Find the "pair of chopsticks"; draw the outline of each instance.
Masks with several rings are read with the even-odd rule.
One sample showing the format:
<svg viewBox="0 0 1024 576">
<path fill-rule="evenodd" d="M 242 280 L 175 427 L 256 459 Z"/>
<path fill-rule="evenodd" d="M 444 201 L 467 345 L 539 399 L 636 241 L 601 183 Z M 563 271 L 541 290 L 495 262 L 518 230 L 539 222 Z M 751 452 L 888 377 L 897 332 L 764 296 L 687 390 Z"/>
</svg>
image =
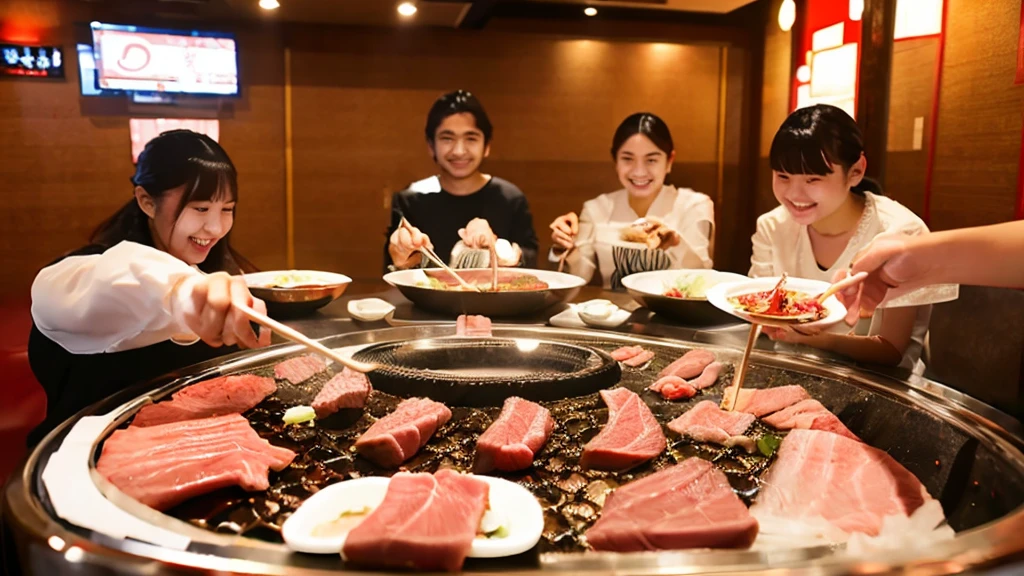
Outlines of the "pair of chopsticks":
<svg viewBox="0 0 1024 576">
<path fill-rule="evenodd" d="M 340 354 L 311 339 L 300 332 L 289 327 L 247 306 L 240 306 L 236 308 L 251 321 L 269 329 L 290 341 L 303 345 L 313 352 L 326 357 L 352 370 L 363 373 L 367 373 L 379 368 L 377 364 L 362 362 Z"/>
<path fill-rule="evenodd" d="M 480 288 L 467 282 L 459 275 L 439 258 L 431 249 L 426 246 L 421 246 L 420 250 L 422 254 L 445 271 L 454 277 L 463 288 L 477 292 L 481 292 Z M 413 227 L 403 215 L 400 222 L 400 226 L 411 232 Z"/>
<path fill-rule="evenodd" d="M 749 358 L 756 341 L 762 330 L 761 324 L 752 323 L 741 362 L 736 371 L 732 385 L 726 389 L 726 395 L 722 399 L 721 407 L 729 412 L 735 410 L 740 390 L 746 375 L 749 363 Z M 866 272 L 861 272 L 834 283 L 816 298 L 818 303 L 822 304 L 834 294 L 863 282 L 868 275 Z"/>
<path fill-rule="evenodd" d="M 570 248 L 564 251 L 560 257 L 559 256 L 559 261 L 557 271 L 561 273 L 563 269 L 568 257 L 575 251 L 580 247 L 589 245 L 594 243 L 591 241 L 586 241 L 574 245 Z"/>
</svg>

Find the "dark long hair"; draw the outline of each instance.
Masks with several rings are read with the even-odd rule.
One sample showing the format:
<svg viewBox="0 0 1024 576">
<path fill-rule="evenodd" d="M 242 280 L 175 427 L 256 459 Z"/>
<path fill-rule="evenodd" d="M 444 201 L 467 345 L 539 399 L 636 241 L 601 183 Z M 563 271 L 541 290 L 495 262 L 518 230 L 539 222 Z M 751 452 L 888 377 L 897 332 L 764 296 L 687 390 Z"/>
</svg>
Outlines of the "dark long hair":
<svg viewBox="0 0 1024 576">
<path fill-rule="evenodd" d="M 670 132 L 666 124 L 660 117 L 648 112 L 640 112 L 629 116 L 621 122 L 614 134 L 611 149 L 612 160 L 617 160 L 617 153 L 628 139 L 637 134 L 641 134 L 648 138 L 657 148 L 670 157 L 674 151 L 674 143 Z M 665 184 L 671 185 L 670 173 L 665 176 Z"/>
<path fill-rule="evenodd" d="M 188 130 L 171 130 L 163 133 L 147 143 L 138 160 L 135 174 L 131 179 L 132 184 L 141 187 L 158 202 L 171 190 L 184 185 L 184 190 L 175 212 L 175 220 L 190 202 L 222 200 L 238 201 L 237 172 L 232 162 L 222 147 L 210 137 Z M 97 228 L 90 238 L 92 243 L 107 248 L 126 240 L 152 246 L 154 242 L 149 227 L 149 219 L 134 197 Z M 205 272 L 223 271 L 234 274 L 253 267 L 232 250 L 229 243 L 230 233 L 215 244 L 206 258 L 199 266 Z"/>
<path fill-rule="evenodd" d="M 436 131 L 444 120 L 450 116 L 462 113 L 468 113 L 473 116 L 476 126 L 483 133 L 485 144 L 490 143 L 493 133 L 493 127 L 486 112 L 478 99 L 468 91 L 462 90 L 457 90 L 440 96 L 435 102 L 428 113 L 425 129 L 425 135 L 428 142 L 433 144 L 436 136 Z"/>
<path fill-rule="evenodd" d="M 841 166 L 845 174 L 864 154 L 863 136 L 860 129 L 852 117 L 840 108 L 824 103 L 796 110 L 784 121 L 772 141 L 769 157 L 772 170 L 789 174 L 811 174 L 823 176 L 833 173 L 835 166 Z M 850 190 L 861 195 L 867 192 L 882 194 L 881 188 L 876 181 L 864 177 L 859 184 Z"/>
</svg>

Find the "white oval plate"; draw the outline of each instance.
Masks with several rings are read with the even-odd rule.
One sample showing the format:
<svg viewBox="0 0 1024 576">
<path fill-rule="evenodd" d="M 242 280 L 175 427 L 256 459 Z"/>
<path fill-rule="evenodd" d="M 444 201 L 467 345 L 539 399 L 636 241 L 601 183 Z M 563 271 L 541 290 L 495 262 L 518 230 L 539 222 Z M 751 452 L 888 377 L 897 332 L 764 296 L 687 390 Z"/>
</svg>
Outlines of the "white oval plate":
<svg viewBox="0 0 1024 576">
<path fill-rule="evenodd" d="M 340 554 L 347 534 L 330 537 L 314 537 L 311 533 L 314 527 L 331 521 L 347 511 L 357 511 L 367 507 L 376 508 L 384 499 L 390 479 L 382 477 L 366 477 L 333 484 L 311 496 L 288 518 L 282 527 L 282 535 L 287 545 L 294 551 L 321 554 Z M 488 476 L 476 475 L 490 485 L 489 498 L 491 508 L 487 516 L 501 518 L 509 534 L 503 538 L 476 537 L 468 556 L 479 558 L 493 558 L 519 554 L 533 548 L 541 537 L 544 523 L 542 510 L 536 498 L 522 486 L 506 480 Z"/>
<path fill-rule="evenodd" d="M 745 321 L 766 326 L 783 327 L 793 327 L 798 326 L 806 328 L 825 329 L 843 321 L 847 311 L 844 305 L 834 296 L 829 297 L 824 304 L 827 315 L 822 319 L 811 322 L 795 322 L 782 319 L 773 320 L 760 316 L 755 317 L 734 307 L 728 300 L 729 298 L 750 293 L 770 290 L 778 284 L 780 277 L 767 277 L 727 283 L 718 284 L 707 291 L 707 300 L 717 308 Z M 785 288 L 790 290 L 803 292 L 811 296 L 818 295 L 829 288 L 830 283 L 816 280 L 788 277 Z"/>
<path fill-rule="evenodd" d="M 267 271 L 247 274 L 243 276 L 248 287 L 288 289 L 299 287 L 304 288 L 324 286 L 332 286 L 351 283 L 351 279 L 345 275 L 329 272 L 309 270 L 281 270 L 277 271 Z M 291 277 L 288 281 L 277 284 L 277 279 L 283 276 Z M 296 279 L 301 280 L 296 283 Z"/>
</svg>

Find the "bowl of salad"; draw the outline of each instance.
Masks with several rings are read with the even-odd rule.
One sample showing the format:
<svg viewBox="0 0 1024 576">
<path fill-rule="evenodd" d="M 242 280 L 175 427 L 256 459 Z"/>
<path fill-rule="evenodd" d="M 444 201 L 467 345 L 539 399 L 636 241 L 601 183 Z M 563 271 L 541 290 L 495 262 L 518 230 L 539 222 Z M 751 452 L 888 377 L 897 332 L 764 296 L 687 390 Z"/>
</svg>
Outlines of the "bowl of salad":
<svg viewBox="0 0 1024 576">
<path fill-rule="evenodd" d="M 344 275 L 330 272 L 307 270 L 281 270 L 245 274 L 244 278 L 251 293 L 266 302 L 269 316 L 283 318 L 296 317 L 311 313 L 335 300 L 343 294 L 351 282 L 350 278 Z"/>
<path fill-rule="evenodd" d="M 706 298 L 707 291 L 718 284 L 746 280 L 747 277 L 737 274 L 707 269 L 674 269 L 639 273 L 625 277 L 622 281 L 628 292 L 637 302 L 658 314 L 687 325 L 702 326 L 735 322 L 735 318 L 712 305 Z"/>
</svg>

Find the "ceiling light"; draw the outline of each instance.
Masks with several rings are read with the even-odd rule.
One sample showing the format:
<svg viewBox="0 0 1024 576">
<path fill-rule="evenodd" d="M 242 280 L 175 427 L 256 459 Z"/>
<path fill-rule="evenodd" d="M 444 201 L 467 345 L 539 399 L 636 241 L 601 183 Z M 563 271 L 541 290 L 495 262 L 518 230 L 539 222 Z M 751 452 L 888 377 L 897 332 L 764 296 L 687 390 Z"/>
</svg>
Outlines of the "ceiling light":
<svg viewBox="0 0 1024 576">
<path fill-rule="evenodd" d="M 805 64 L 799 67 L 796 72 L 796 76 L 798 81 L 802 83 L 808 83 L 811 79 L 811 70 L 809 66 Z"/>
<path fill-rule="evenodd" d="M 596 16 L 598 12 L 596 8 L 592 7 L 588 7 L 584 9 L 584 14 L 591 17 Z"/>
<path fill-rule="evenodd" d="M 796 20 L 796 6 L 794 0 L 784 0 L 780 8 L 778 16 L 778 22 L 782 31 L 787 32 L 791 30 Z"/>
<path fill-rule="evenodd" d="M 279 8 L 280 4 L 278 0 L 259 0 L 258 6 L 265 10 L 273 10 Z"/>
<path fill-rule="evenodd" d="M 415 4 L 411 2 L 404 2 L 398 5 L 397 10 L 399 14 L 405 17 L 409 17 L 413 15 L 417 12 L 417 8 Z"/>
</svg>

